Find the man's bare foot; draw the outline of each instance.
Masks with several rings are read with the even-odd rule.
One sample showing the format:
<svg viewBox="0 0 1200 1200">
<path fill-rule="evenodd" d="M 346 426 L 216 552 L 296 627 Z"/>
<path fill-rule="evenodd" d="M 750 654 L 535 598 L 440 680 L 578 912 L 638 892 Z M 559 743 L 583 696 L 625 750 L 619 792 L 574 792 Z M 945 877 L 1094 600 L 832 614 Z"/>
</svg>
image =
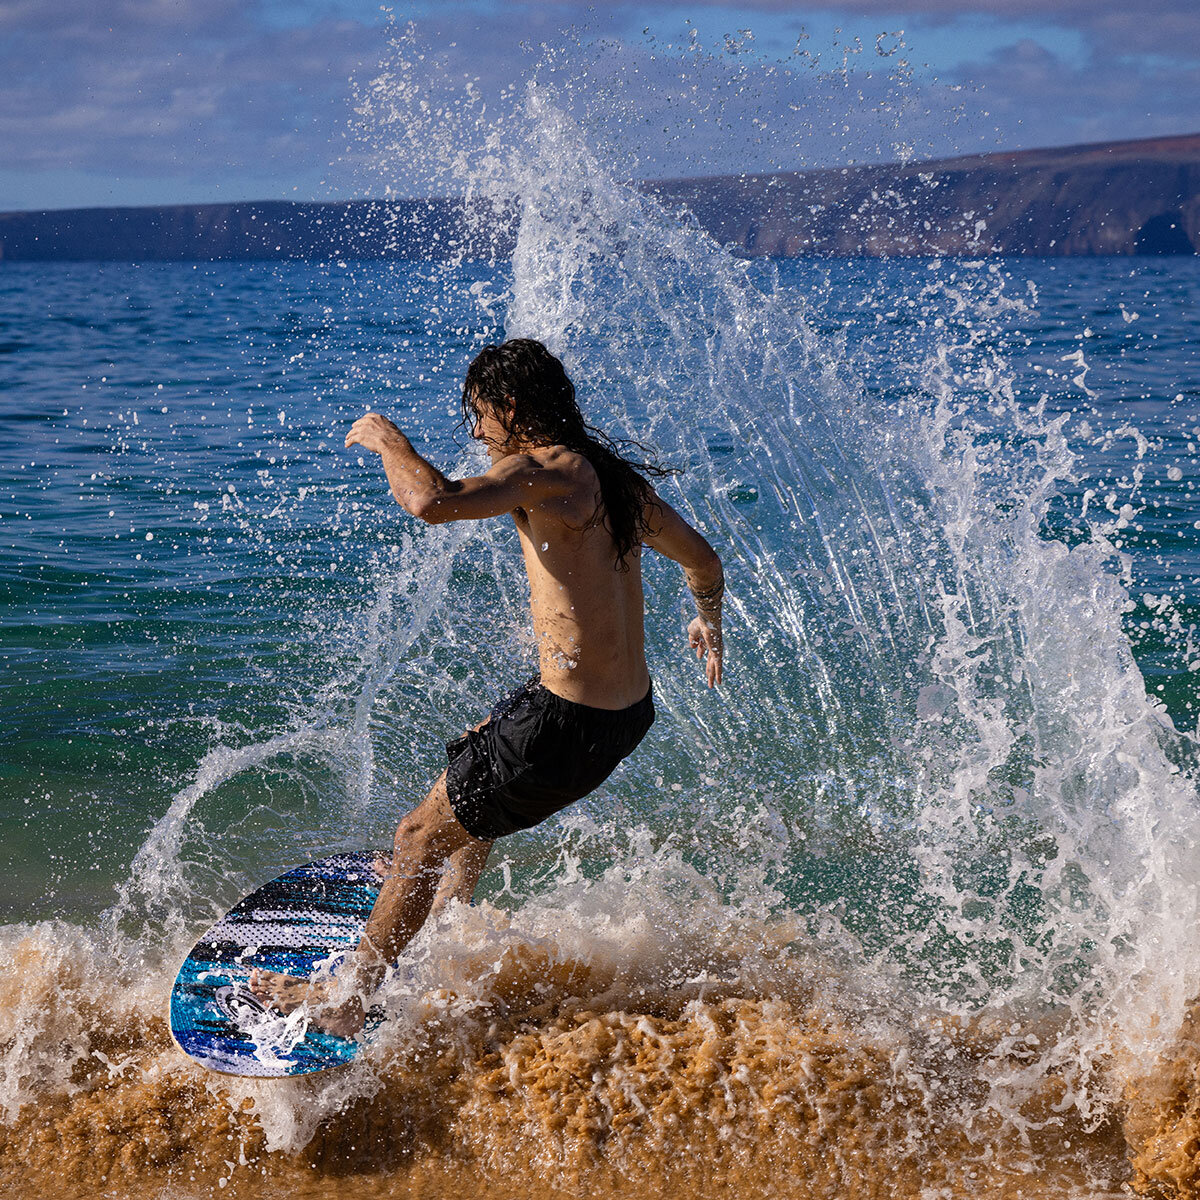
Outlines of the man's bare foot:
<svg viewBox="0 0 1200 1200">
<path fill-rule="evenodd" d="M 365 1015 L 362 1003 L 357 993 L 343 1000 L 337 994 L 336 981 L 327 979 L 309 980 L 259 968 L 251 970 L 249 981 L 250 990 L 259 1000 L 285 1015 L 304 1005 L 311 1023 L 322 1031 L 338 1037 L 353 1037 L 364 1027 Z"/>
</svg>

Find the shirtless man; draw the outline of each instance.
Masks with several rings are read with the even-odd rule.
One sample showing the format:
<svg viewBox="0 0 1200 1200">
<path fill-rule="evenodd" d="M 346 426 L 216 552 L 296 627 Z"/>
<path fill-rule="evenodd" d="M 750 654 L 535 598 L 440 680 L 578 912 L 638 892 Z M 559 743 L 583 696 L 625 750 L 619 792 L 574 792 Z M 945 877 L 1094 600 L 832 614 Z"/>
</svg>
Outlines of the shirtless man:
<svg viewBox="0 0 1200 1200">
<path fill-rule="evenodd" d="M 400 821 L 383 885 L 353 960 L 343 964 L 333 982 L 315 983 L 261 970 L 253 972 L 250 985 L 259 998 L 287 1013 L 307 1001 L 315 1023 L 330 1032 L 349 1036 L 363 1024 L 362 998 L 372 992 L 429 916 L 452 898 L 470 901 L 494 839 L 534 825 L 597 788 L 640 741 L 655 718 L 643 642 L 642 546 L 647 546 L 681 564 L 699 613 L 688 627 L 689 644 L 704 661 L 708 687 L 722 682 L 721 605 L 724 583 L 721 561 L 708 542 L 657 495 L 642 473 L 663 474 L 656 467 L 624 461 L 611 441 L 585 424 L 564 367 L 540 342 L 518 339 L 484 347 L 468 369 L 463 391 L 464 415 L 493 462 L 482 476 L 452 481 L 421 457 L 394 423 L 372 412 L 354 422 L 344 442 L 379 454 L 394 499 L 415 517 L 429 523 L 511 516 L 516 523 L 530 586 L 533 625 L 539 648 L 540 676 L 500 702 L 485 722 L 447 746 L 449 765 L 420 804 Z"/>
</svg>

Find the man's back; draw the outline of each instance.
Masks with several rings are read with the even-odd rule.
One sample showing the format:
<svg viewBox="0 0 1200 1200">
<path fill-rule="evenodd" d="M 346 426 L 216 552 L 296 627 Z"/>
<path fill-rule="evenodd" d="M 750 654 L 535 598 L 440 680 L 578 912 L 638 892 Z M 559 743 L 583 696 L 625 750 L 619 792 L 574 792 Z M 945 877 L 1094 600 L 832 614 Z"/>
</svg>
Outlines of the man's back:
<svg viewBox="0 0 1200 1200">
<path fill-rule="evenodd" d="M 650 685 L 644 654 L 643 606 L 640 547 L 629 552 L 623 569 L 618 563 L 613 538 L 603 519 L 599 478 L 587 459 L 562 447 L 549 447 L 530 454 L 547 470 L 567 475 L 571 485 L 564 492 L 513 512 L 522 546 L 529 581 L 534 632 L 538 645 L 542 686 L 564 698 L 596 708 L 619 710 L 645 697 Z"/>
</svg>

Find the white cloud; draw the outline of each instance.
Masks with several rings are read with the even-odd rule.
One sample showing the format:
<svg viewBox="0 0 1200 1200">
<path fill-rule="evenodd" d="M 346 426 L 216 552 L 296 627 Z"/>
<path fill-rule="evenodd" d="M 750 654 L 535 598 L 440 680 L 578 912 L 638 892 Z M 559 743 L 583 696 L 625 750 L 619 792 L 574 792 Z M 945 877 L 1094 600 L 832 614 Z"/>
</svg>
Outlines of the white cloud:
<svg viewBox="0 0 1200 1200">
<path fill-rule="evenodd" d="M 639 35 L 644 22 L 678 27 L 687 5 L 617 5 L 598 18 L 583 2 L 513 3 L 489 9 L 439 6 L 420 19 L 421 38 L 431 48 L 418 68 L 428 100 L 449 110 L 460 102 L 464 78 L 474 78 L 492 113 L 543 58 L 542 41 L 562 48 L 540 67 L 540 78 L 565 84 L 570 109 L 590 126 L 618 169 L 648 176 L 757 170 L 892 157 L 905 144 L 920 157 L 1014 144 L 1031 145 L 1190 130 L 1200 109 L 1200 83 L 1186 53 L 1200 53 L 1200 10 L 1164 0 L 1148 0 L 1134 12 L 1108 0 L 1067 0 L 1048 9 L 1032 0 L 924 0 L 900 14 L 882 0 L 860 0 L 822 10 L 896 29 L 913 17 L 950 24 L 971 13 L 1014 22 L 1011 44 L 948 73 L 964 90 L 954 95 L 927 78 L 895 81 L 895 61 L 879 60 L 867 49 L 842 77 L 838 52 L 781 65 L 762 57 L 691 52 Z M 70 178 L 101 180 L 118 196 L 177 194 L 182 198 L 308 194 L 420 190 L 436 177 L 425 164 L 392 162 L 375 172 L 370 143 L 345 140 L 353 115 L 353 79 L 361 87 L 389 56 L 387 28 L 364 4 L 361 18 L 340 17 L 330 2 L 316 19 L 279 26 L 255 0 L 9 0 L 0 3 L 0 208 L 10 194 L 35 203 L 39 175 L 53 182 L 55 202 L 69 202 Z M 1025 19 L 1079 30 L 1087 37 L 1085 61 L 1068 64 L 1018 30 Z M 752 26 L 755 15 L 795 13 L 790 1 L 717 7 Z M 611 34 L 607 45 L 593 32 L 573 40 L 558 30 L 573 22 Z M 464 145 L 479 132 L 461 128 Z M 1154 51 L 1154 62 L 1129 56 Z"/>
</svg>

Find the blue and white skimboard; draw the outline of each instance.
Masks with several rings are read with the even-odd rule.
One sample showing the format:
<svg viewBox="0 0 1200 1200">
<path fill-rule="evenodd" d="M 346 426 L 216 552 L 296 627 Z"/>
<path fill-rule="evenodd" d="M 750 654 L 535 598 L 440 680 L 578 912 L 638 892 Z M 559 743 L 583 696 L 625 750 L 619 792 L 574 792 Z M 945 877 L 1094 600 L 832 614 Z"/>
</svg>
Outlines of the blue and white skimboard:
<svg viewBox="0 0 1200 1200">
<path fill-rule="evenodd" d="M 345 1039 L 314 1028 L 302 1008 L 286 1016 L 260 1002 L 249 990 L 249 974 L 255 967 L 302 977 L 336 969 L 337 962 L 358 943 L 381 886 L 371 855 L 338 854 L 292 869 L 248 895 L 205 934 L 188 955 L 173 985 L 170 1004 L 170 1031 L 183 1051 L 209 1069 L 236 1075 L 278 1077 L 317 1072 L 350 1062 L 362 1047 L 364 1035 Z"/>
</svg>

